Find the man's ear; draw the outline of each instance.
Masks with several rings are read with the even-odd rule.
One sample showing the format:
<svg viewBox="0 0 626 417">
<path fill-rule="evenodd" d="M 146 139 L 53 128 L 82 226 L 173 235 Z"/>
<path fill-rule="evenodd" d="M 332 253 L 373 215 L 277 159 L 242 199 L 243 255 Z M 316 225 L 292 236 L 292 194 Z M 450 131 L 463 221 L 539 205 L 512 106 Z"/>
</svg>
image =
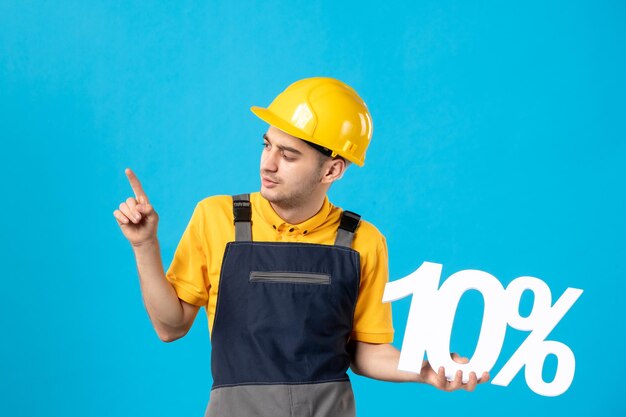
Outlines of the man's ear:
<svg viewBox="0 0 626 417">
<path fill-rule="evenodd" d="M 331 183 L 338 180 L 342 178 L 345 171 L 347 167 L 345 160 L 342 158 L 333 158 L 328 162 L 323 174 L 322 181 L 324 183 Z"/>
</svg>

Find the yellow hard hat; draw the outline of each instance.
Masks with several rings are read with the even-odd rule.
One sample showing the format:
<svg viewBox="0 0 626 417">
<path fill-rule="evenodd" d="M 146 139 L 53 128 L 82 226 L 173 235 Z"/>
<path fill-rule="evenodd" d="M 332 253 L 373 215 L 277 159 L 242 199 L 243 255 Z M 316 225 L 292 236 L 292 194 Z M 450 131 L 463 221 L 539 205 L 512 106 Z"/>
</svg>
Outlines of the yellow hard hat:
<svg viewBox="0 0 626 417">
<path fill-rule="evenodd" d="M 325 77 L 315 77 L 300 80 L 292 84 L 276 97 L 267 109 L 252 105 L 251 110 L 254 114 L 267 123 L 291 135 L 329 149 L 334 157 L 338 155 L 358 165 L 363 166 L 367 147 L 371 139 L 373 127 L 371 116 L 364 101 L 360 97 L 355 90 L 339 80 Z"/>
</svg>

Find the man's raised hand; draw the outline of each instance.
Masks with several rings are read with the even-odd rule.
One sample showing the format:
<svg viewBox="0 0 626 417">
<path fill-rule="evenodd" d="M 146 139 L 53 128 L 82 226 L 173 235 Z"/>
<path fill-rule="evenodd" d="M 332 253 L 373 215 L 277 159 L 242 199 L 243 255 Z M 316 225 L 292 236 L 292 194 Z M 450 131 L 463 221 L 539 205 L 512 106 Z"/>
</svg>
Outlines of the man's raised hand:
<svg viewBox="0 0 626 417">
<path fill-rule="evenodd" d="M 133 246 L 140 246 L 143 244 L 156 241 L 158 221 L 158 215 L 149 202 L 148 198 L 138 178 L 130 168 L 126 168 L 125 172 L 135 196 L 127 198 L 125 202 L 122 202 L 113 214 L 123 234 Z"/>
</svg>

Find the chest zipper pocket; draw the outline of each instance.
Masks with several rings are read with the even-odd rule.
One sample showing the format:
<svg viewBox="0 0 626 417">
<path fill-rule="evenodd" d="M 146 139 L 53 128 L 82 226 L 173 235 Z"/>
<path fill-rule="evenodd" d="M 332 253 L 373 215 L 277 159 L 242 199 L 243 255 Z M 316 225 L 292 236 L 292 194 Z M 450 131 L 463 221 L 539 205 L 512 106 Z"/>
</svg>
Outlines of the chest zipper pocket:
<svg viewBox="0 0 626 417">
<path fill-rule="evenodd" d="M 279 283 L 311 284 L 324 285 L 330 285 L 331 276 L 329 274 L 302 272 L 283 272 L 261 271 L 251 271 L 249 281 L 252 282 Z"/>
</svg>

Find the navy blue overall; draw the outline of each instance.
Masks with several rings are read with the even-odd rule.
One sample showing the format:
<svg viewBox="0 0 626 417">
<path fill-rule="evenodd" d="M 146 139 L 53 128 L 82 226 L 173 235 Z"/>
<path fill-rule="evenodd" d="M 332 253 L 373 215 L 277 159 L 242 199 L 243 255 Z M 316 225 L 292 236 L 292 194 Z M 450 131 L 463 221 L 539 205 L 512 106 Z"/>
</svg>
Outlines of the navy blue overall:
<svg viewBox="0 0 626 417">
<path fill-rule="evenodd" d="M 211 366 L 214 382 L 206 415 L 212 417 L 346 417 L 355 415 L 355 403 L 347 371 L 351 360 L 346 346 L 351 332 L 360 279 L 360 254 L 350 247 L 361 216 L 344 210 L 334 245 L 278 242 L 253 242 L 251 234 L 251 208 L 248 195 L 233 196 L 236 239 L 226 245 L 220 279 L 216 312 L 211 338 L 212 348 Z"/>
</svg>

